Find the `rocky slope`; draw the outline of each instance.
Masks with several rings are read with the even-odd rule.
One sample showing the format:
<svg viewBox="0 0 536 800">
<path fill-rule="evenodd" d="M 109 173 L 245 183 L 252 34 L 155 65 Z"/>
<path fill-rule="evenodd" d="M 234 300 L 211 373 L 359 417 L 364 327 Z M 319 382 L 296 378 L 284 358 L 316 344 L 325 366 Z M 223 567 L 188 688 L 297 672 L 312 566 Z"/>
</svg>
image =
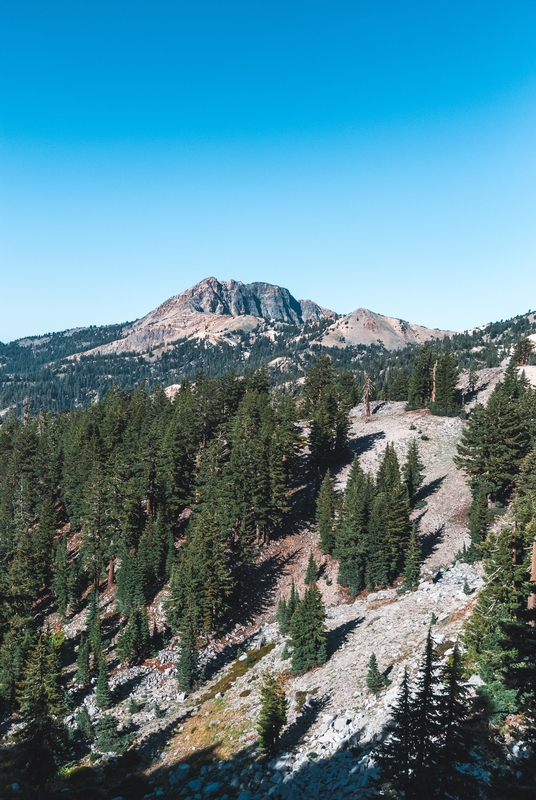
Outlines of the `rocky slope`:
<svg viewBox="0 0 536 800">
<path fill-rule="evenodd" d="M 480 565 L 455 564 L 456 553 L 468 538 L 466 511 L 471 500 L 463 478 L 452 461 L 464 424 L 458 419 L 434 417 L 424 411 L 405 413 L 403 403 L 375 403 L 371 420 L 366 423 L 362 405 L 351 412 L 351 446 L 365 469 L 375 472 L 387 442 L 393 442 L 401 461 L 412 438 L 417 437 L 426 472 L 419 509 L 414 512 L 422 539 L 424 559 L 419 590 L 401 594 L 394 588 L 350 598 L 337 584 L 337 561 L 319 552 L 317 526 L 302 518 L 291 519 L 279 537 L 260 550 L 254 573 L 265 589 L 264 603 L 222 638 L 210 640 L 202 654 L 211 679 L 188 698 L 178 690 L 175 671 L 180 645 L 174 638 L 155 658 L 135 667 L 115 666 L 110 680 L 116 701 L 112 712 L 123 726 L 136 729 L 136 792 L 131 791 L 133 764 L 106 755 L 72 773 L 67 783 L 58 784 L 58 790 L 70 788 L 70 797 L 135 798 L 177 797 L 204 800 L 263 800 L 267 797 L 306 800 L 324 795 L 336 798 L 368 798 L 375 773 L 373 750 L 388 719 L 406 665 L 414 677 L 420 661 L 426 634 L 431 621 L 438 655 L 447 657 L 474 605 L 482 580 Z M 305 568 L 311 550 L 321 571 L 319 582 L 327 612 L 329 658 L 325 666 L 293 679 L 284 656 L 285 637 L 280 636 L 274 617 L 278 599 L 288 595 L 291 580 L 303 594 Z M 284 673 L 290 714 L 278 757 L 269 763 L 257 758 L 256 731 L 262 675 L 267 668 Z M 375 651 L 381 670 L 388 670 L 391 684 L 376 699 L 366 687 L 367 661 Z M 95 706 L 95 683 L 85 689 L 70 685 L 73 708 L 68 723 L 74 726 L 74 711 L 83 703 L 94 721 L 103 714 Z M 482 400 L 503 371 L 481 371 L 476 394 Z M 114 617 L 114 593 L 107 591 L 100 597 L 103 622 Z M 165 590 L 153 602 L 149 613 L 159 626 L 164 622 Z M 66 638 L 71 641 L 84 626 L 85 609 L 64 627 Z M 343 466 L 335 474 L 337 490 L 345 488 L 349 465 Z M 113 640 L 109 642 L 108 657 L 113 661 Z M 307 485 L 295 489 L 307 493 Z"/>
<path fill-rule="evenodd" d="M 350 345 L 382 345 L 388 350 L 395 350 L 400 349 L 408 344 L 421 344 L 427 341 L 453 335 L 455 332 L 427 328 L 398 319 L 384 316 L 364 308 L 360 308 L 355 311 L 335 321 L 324 334 L 321 342 L 326 346 L 344 347 Z"/>
</svg>

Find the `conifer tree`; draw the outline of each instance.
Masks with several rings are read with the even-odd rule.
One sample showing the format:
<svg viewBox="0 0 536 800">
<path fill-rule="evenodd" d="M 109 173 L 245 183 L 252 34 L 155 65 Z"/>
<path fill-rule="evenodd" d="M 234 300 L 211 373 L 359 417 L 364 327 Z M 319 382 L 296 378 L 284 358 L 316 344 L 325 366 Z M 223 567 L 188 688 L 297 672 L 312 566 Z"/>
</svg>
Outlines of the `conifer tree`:
<svg viewBox="0 0 536 800">
<path fill-rule="evenodd" d="M 312 551 L 311 550 L 309 557 L 308 563 L 305 575 L 304 582 L 306 585 L 310 585 L 316 581 L 318 577 L 318 567 L 315 561 Z"/>
<path fill-rule="evenodd" d="M 466 548 L 463 553 L 463 560 L 472 563 L 481 558 L 481 552 L 480 547 L 486 538 L 490 522 L 490 515 L 487 496 L 484 486 L 480 483 L 475 487 L 473 498 L 469 512 L 469 521 L 470 543 L 469 548 Z"/>
<path fill-rule="evenodd" d="M 293 646 L 292 661 L 292 670 L 294 675 L 302 674 L 312 667 L 322 665 L 327 660 L 325 625 L 325 613 L 320 592 L 317 586 L 314 582 L 305 592 L 304 596 L 297 607 L 291 620 L 290 631 Z"/>
<path fill-rule="evenodd" d="M 471 772 L 466 768 L 475 762 L 472 753 L 474 737 L 468 726 L 470 707 L 468 699 L 468 691 L 463 681 L 463 665 L 457 643 L 441 675 L 446 689 L 440 698 L 439 717 L 439 724 L 441 732 L 441 744 L 438 762 L 438 772 L 435 782 L 439 789 L 438 796 L 443 798 L 461 798 L 475 796 L 476 782 Z"/>
<path fill-rule="evenodd" d="M 178 686 L 181 691 L 190 692 L 197 686 L 200 677 L 199 662 L 199 657 L 198 634 L 193 612 L 191 610 L 183 620 L 181 626 L 181 647 L 179 660 L 177 666 L 177 676 Z"/>
<path fill-rule="evenodd" d="M 107 664 L 104 658 L 102 658 L 99 664 L 96 686 L 96 704 L 99 709 L 106 710 L 112 706 L 112 695 L 109 687 L 108 676 L 108 671 Z"/>
<path fill-rule="evenodd" d="M 411 407 L 422 407 L 427 404 L 431 396 L 432 386 L 432 355 L 429 344 L 425 343 L 419 352 L 415 360 L 412 374 L 409 382 L 408 399 L 408 405 Z"/>
<path fill-rule="evenodd" d="M 440 414 L 450 414 L 456 411 L 456 389 L 458 378 L 458 374 L 454 358 L 451 351 L 447 350 L 437 361 L 436 382 L 436 391 L 435 402 L 432 409 L 433 413 Z"/>
<path fill-rule="evenodd" d="M 52 587 L 56 600 L 56 605 L 58 613 L 61 619 L 65 616 L 69 603 L 69 574 L 66 536 L 62 536 L 58 541 L 56 547 L 54 563 Z"/>
<path fill-rule="evenodd" d="M 276 617 L 278 624 L 279 631 L 281 635 L 286 635 L 288 632 L 289 621 L 288 616 L 288 607 L 287 602 L 284 597 L 279 599 L 277 610 Z"/>
<path fill-rule="evenodd" d="M 288 604 L 287 607 L 288 619 L 289 624 L 294 614 L 300 603 L 299 594 L 295 586 L 294 581 L 292 581 Z"/>
<path fill-rule="evenodd" d="M 419 451 L 416 438 L 413 438 L 408 447 L 406 462 L 402 468 L 403 477 L 403 481 L 406 488 L 410 505 L 412 505 L 416 494 L 423 482 L 424 476 L 424 466 L 420 459 Z"/>
<path fill-rule="evenodd" d="M 334 535 L 335 513 L 336 498 L 329 470 L 325 473 L 316 502 L 316 520 L 319 533 L 321 550 L 325 553 L 331 553 L 334 546 Z"/>
<path fill-rule="evenodd" d="M 132 736 L 126 732 L 119 732 L 117 719 L 111 714 L 105 714 L 100 717 L 95 726 L 95 745 L 98 751 L 105 753 L 111 752 L 120 755 L 126 751 L 132 742 Z"/>
<path fill-rule="evenodd" d="M 421 791 L 434 782 L 439 756 L 441 725 L 440 716 L 439 670 L 433 644 L 431 630 L 429 630 L 427 638 L 424 658 L 416 682 L 415 694 L 412 703 L 412 724 L 415 754 L 413 779 Z"/>
<path fill-rule="evenodd" d="M 262 752 L 272 755 L 276 752 L 282 730 L 287 720 L 287 709 L 288 705 L 284 691 L 282 677 L 266 672 L 263 676 L 263 681 L 261 687 L 261 708 L 257 727 L 259 746 Z"/>
<path fill-rule="evenodd" d="M 515 397 L 519 387 L 517 376 L 513 376 L 508 390 L 505 382 L 496 386 L 485 408 L 480 405 L 476 406 L 464 428 L 455 461 L 456 465 L 466 471 L 472 489 L 475 493 L 479 483 L 493 502 L 498 500 L 502 502 L 509 497 L 522 462 L 530 447 L 529 423 L 524 414 L 521 399 Z"/>
<path fill-rule="evenodd" d="M 60 673 L 49 635 L 41 634 L 26 663 L 19 691 L 22 727 L 17 737 L 22 745 L 26 770 L 30 781 L 42 791 L 66 755 L 67 735 L 62 721 L 65 713 L 60 685 Z"/>
<path fill-rule="evenodd" d="M 421 566 L 422 550 L 421 544 L 416 532 L 416 527 L 413 523 L 412 531 L 405 554 L 404 571 L 403 575 L 404 579 L 402 588 L 407 591 L 416 589 L 419 583 Z"/>
<path fill-rule="evenodd" d="M 378 762 L 381 772 L 380 782 L 382 789 L 393 796 L 408 797 L 408 791 L 411 775 L 414 743 L 411 701 L 407 666 L 404 671 L 404 677 L 394 706 L 391 720 L 386 729 L 386 735 L 378 753 Z"/>
<path fill-rule="evenodd" d="M 77 667 L 75 679 L 77 684 L 82 685 L 86 685 L 89 681 L 89 671 L 90 667 L 89 663 L 90 645 L 87 636 L 82 634 L 80 641 L 77 658 Z"/>
<path fill-rule="evenodd" d="M 363 588 L 365 579 L 366 566 L 370 553 L 376 546 L 369 535 L 369 525 L 374 495 L 374 489 L 371 477 L 363 472 L 357 459 L 354 459 L 344 494 L 340 524 L 337 527 L 334 553 L 339 560 L 339 569 L 337 581 L 342 586 L 348 587 L 350 594 L 355 595 Z"/>
<path fill-rule="evenodd" d="M 145 600 L 142 587 L 143 583 L 143 576 L 140 561 L 133 550 L 125 550 L 122 555 L 121 564 L 117 574 L 117 587 L 115 597 L 118 608 L 122 614 L 126 616 L 134 606 L 143 604 Z"/>
<path fill-rule="evenodd" d="M 123 628 L 118 637 L 116 651 L 118 657 L 122 663 L 139 663 L 145 659 L 149 654 L 150 648 L 150 635 L 147 612 L 145 605 L 136 605 L 131 609 L 126 626 Z"/>
<path fill-rule="evenodd" d="M 387 681 L 386 676 L 382 674 L 379 670 L 375 653 L 372 653 L 369 660 L 368 664 L 366 680 L 366 684 L 370 691 L 375 695 L 379 694 L 383 688 L 387 685 Z"/>
</svg>

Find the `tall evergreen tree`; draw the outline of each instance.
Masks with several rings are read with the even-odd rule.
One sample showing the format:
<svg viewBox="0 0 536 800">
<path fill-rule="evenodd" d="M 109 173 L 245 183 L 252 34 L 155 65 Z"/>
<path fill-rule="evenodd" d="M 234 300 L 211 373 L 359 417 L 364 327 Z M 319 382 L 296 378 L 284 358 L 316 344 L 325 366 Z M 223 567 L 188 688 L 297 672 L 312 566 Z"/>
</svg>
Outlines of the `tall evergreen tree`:
<svg viewBox="0 0 536 800">
<path fill-rule="evenodd" d="M 96 686 L 96 704 L 99 709 L 106 710 L 110 708 L 113 704 L 111 690 L 110 692 L 108 677 L 108 669 L 107 664 L 104 658 L 102 658 L 99 664 Z"/>
<path fill-rule="evenodd" d="M 413 722 L 408 672 L 405 667 L 403 680 L 394 706 L 391 720 L 386 729 L 386 735 L 378 753 L 378 762 L 381 771 L 380 782 L 382 789 L 390 796 L 407 798 L 412 771 L 414 751 Z"/>
<path fill-rule="evenodd" d="M 471 563 L 480 559 L 482 555 L 480 547 L 486 538 L 490 522 L 490 515 L 487 496 L 484 486 L 480 483 L 474 487 L 473 499 L 469 511 L 469 523 L 470 543 L 469 548 L 465 548 L 461 555 L 464 561 Z"/>
<path fill-rule="evenodd" d="M 56 545 L 54 563 L 52 587 L 56 600 L 56 605 L 58 613 L 61 618 L 65 617 L 69 603 L 69 571 L 67 547 L 67 541 L 66 536 L 61 536 Z"/>
<path fill-rule="evenodd" d="M 276 754 L 281 732 L 287 720 L 287 710 L 288 704 L 284 691 L 282 678 L 267 672 L 263 677 L 261 688 L 261 708 L 257 727 L 260 750 L 271 755 Z"/>
<path fill-rule="evenodd" d="M 65 756 L 67 743 L 67 733 L 62 721 L 65 711 L 60 684 L 60 673 L 49 635 L 41 634 L 30 654 L 23 673 L 19 693 L 22 727 L 17 737 L 22 746 L 26 772 L 31 782 L 40 790 L 41 796 L 46 786 Z"/>
<path fill-rule="evenodd" d="M 198 629 L 198 624 L 195 617 L 195 610 L 190 606 L 181 623 L 181 647 L 179 660 L 177 666 L 177 677 L 179 689 L 186 692 L 190 692 L 197 686 L 200 677 L 199 660 Z"/>
<path fill-rule="evenodd" d="M 430 399 L 432 390 L 432 354 L 429 343 L 425 343 L 420 350 L 418 355 L 415 360 L 412 374 L 409 382 L 408 399 L 408 405 L 411 407 L 422 407 L 428 403 Z"/>
<path fill-rule="evenodd" d="M 363 472 L 357 459 L 354 459 L 344 494 L 341 519 L 336 531 L 336 540 L 334 554 L 339 560 L 338 584 L 349 588 L 350 594 L 355 595 L 364 587 L 367 561 L 370 553 L 376 546 L 369 535 L 370 516 L 374 499 L 374 488 L 371 477 Z"/>
<path fill-rule="evenodd" d="M 431 630 L 429 630 L 426 643 L 425 654 L 416 683 L 416 689 L 412 704 L 412 725 L 415 755 L 413 780 L 421 792 L 427 787 L 434 783 L 436 771 L 439 759 L 439 746 L 441 729 L 440 722 L 439 669 L 434 649 Z"/>
<path fill-rule="evenodd" d="M 366 685 L 373 694 L 377 695 L 387 684 L 387 679 L 379 670 L 377 660 L 375 653 L 372 653 L 369 660 L 368 664 L 366 680 Z"/>
<path fill-rule="evenodd" d="M 404 569 L 403 578 L 404 576 L 403 587 L 404 591 L 417 589 L 419 583 L 421 567 L 422 549 L 420 541 L 417 535 L 415 523 L 413 524 L 412 531 L 405 555 Z"/>
<path fill-rule="evenodd" d="M 117 655 L 121 662 L 126 663 L 139 663 L 149 656 L 150 650 L 150 635 L 147 612 L 145 605 L 136 605 L 131 609 L 126 626 L 123 628 L 118 637 L 116 649 Z"/>
<path fill-rule="evenodd" d="M 80 640 L 77 658 L 77 667 L 75 679 L 76 683 L 80 685 L 85 685 L 89 682 L 90 672 L 89 656 L 90 652 L 90 644 L 87 637 L 83 633 Z"/>
<path fill-rule="evenodd" d="M 322 665 L 327 660 L 325 625 L 325 613 L 320 592 L 317 586 L 314 582 L 305 592 L 304 596 L 293 615 L 290 626 L 290 632 L 293 646 L 292 661 L 292 670 L 294 675 L 302 674 L 312 667 Z"/>
<path fill-rule="evenodd" d="M 447 350 L 437 361 L 436 378 L 436 389 L 435 402 L 433 405 L 432 412 L 438 414 L 450 414 L 455 413 L 457 409 L 456 400 L 456 389 L 458 378 L 458 374 L 454 358 L 451 351 Z"/>
<path fill-rule="evenodd" d="M 402 468 L 403 477 L 403 481 L 406 488 L 410 505 L 413 505 L 414 499 L 417 492 L 422 485 L 424 477 L 424 466 L 420 459 L 419 449 L 415 437 L 410 443 L 408 448 L 406 461 Z"/>
<path fill-rule="evenodd" d="M 320 540 L 320 546 L 323 553 L 331 553 L 334 546 L 334 534 L 335 516 L 336 496 L 333 487 L 332 479 L 328 470 L 325 475 L 320 488 L 316 503 L 316 520 L 318 528 Z"/>
<path fill-rule="evenodd" d="M 457 643 L 441 675 L 446 689 L 440 699 L 440 713 L 439 724 L 441 732 L 441 745 L 435 782 L 438 788 L 437 796 L 441 798 L 456 798 L 460 800 L 475 795 L 477 787 L 473 773 L 469 768 L 474 762 L 472 751 L 474 743 L 474 735 L 468 727 L 470 708 L 467 688 L 464 682 L 463 666 Z"/>
<path fill-rule="evenodd" d="M 312 551 L 311 550 L 309 557 L 308 563 L 305 575 L 304 582 L 306 585 L 310 585 L 316 581 L 318 577 L 318 567 L 315 561 Z"/>
</svg>

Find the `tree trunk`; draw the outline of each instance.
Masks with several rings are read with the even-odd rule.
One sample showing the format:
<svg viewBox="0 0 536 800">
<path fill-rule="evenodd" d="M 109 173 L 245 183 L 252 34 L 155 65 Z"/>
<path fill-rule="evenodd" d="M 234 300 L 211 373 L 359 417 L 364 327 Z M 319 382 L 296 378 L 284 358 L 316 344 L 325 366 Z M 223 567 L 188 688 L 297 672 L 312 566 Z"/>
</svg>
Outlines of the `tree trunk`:
<svg viewBox="0 0 536 800">
<path fill-rule="evenodd" d="M 108 577 L 107 581 L 108 589 L 112 589 L 115 582 L 115 564 L 113 556 L 109 561 L 108 570 Z"/>
<path fill-rule="evenodd" d="M 536 585 L 536 539 L 533 543 L 532 550 L 531 575 L 531 582 Z M 536 609 L 536 592 L 533 590 L 528 599 L 528 609 L 532 610 Z M 536 619 L 530 619 L 529 624 L 534 628 L 536 624 Z"/>
<path fill-rule="evenodd" d="M 368 375 L 366 375 L 365 378 L 364 402 L 365 404 L 365 421 L 367 422 L 371 419 L 370 401 L 370 380 Z"/>
<path fill-rule="evenodd" d="M 432 391 L 431 402 L 435 404 L 436 396 L 436 385 L 437 363 L 438 365 L 437 359 L 434 364 L 433 371 L 433 380 Z"/>
</svg>

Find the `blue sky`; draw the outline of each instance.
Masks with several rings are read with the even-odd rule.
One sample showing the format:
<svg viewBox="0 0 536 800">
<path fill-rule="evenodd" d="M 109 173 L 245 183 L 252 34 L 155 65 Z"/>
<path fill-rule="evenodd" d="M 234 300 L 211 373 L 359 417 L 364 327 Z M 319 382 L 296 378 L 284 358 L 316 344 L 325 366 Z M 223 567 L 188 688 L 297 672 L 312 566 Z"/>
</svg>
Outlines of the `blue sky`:
<svg viewBox="0 0 536 800">
<path fill-rule="evenodd" d="M 281 2 L 264 0 L 97 0 L 57 1 L 1 0 L 0 5 L 0 339 L 136 318 L 206 276 L 275 282 L 342 313 L 361 306 L 426 325 L 461 329 L 536 308 L 536 2 L 479 0 Z"/>
</svg>

